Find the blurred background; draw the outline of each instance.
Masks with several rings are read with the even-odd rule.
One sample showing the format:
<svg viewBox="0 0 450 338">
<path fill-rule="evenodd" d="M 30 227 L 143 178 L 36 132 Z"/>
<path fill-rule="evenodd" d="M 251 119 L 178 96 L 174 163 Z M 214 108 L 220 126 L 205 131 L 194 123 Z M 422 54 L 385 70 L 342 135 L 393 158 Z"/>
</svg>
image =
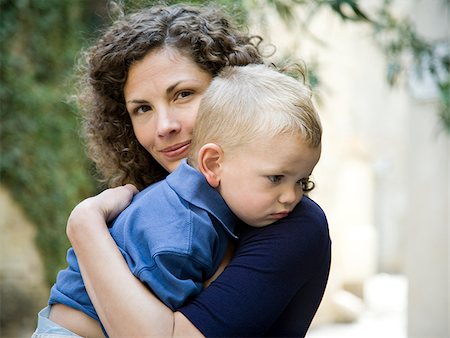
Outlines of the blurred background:
<svg viewBox="0 0 450 338">
<path fill-rule="evenodd" d="M 306 65 L 324 127 L 323 154 L 314 174 L 316 188 L 311 195 L 327 213 L 333 244 L 333 262 L 327 291 L 307 337 L 449 337 L 449 168 L 450 120 L 449 93 L 450 49 L 450 0 L 225 0 L 208 2 L 223 7 L 250 33 L 263 36 L 268 54 L 277 46 L 272 60 L 277 64 L 300 59 Z M 0 90 L 0 337 L 29 337 L 36 326 L 36 312 L 45 305 L 57 271 L 65 266 L 65 253 L 69 245 L 65 232 L 66 220 L 73 207 L 81 200 L 103 189 L 95 180 L 95 171 L 84 153 L 76 110 L 70 99 L 77 59 L 81 49 L 89 45 L 117 14 L 117 6 L 107 0 L 0 0 L 1 85 Z M 155 1 L 128 0 L 119 2 L 128 10 L 150 5 Z"/>
</svg>

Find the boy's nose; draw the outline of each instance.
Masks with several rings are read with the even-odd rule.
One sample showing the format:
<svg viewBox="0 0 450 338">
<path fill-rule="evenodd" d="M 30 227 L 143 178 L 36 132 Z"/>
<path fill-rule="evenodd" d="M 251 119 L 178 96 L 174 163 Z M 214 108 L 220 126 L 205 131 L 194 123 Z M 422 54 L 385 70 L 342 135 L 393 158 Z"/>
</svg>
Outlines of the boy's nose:
<svg viewBox="0 0 450 338">
<path fill-rule="evenodd" d="M 297 188 L 290 188 L 288 189 L 284 189 L 284 190 L 280 196 L 279 198 L 279 202 L 283 204 L 292 204 L 296 202 L 300 197 L 301 193 L 299 189 Z"/>
</svg>

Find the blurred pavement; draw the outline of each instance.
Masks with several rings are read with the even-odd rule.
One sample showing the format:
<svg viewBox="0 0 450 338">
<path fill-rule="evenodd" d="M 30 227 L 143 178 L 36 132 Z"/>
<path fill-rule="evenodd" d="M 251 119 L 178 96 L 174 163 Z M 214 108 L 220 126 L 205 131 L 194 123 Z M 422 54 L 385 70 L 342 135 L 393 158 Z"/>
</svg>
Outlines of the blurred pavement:
<svg viewBox="0 0 450 338">
<path fill-rule="evenodd" d="M 358 320 L 352 323 L 344 323 L 325 325 L 310 330 L 305 338 L 351 338 L 355 337 L 374 338 L 407 338 L 407 281 L 405 277 L 396 275 L 379 274 L 370 279 L 365 286 L 365 309 Z"/>
</svg>

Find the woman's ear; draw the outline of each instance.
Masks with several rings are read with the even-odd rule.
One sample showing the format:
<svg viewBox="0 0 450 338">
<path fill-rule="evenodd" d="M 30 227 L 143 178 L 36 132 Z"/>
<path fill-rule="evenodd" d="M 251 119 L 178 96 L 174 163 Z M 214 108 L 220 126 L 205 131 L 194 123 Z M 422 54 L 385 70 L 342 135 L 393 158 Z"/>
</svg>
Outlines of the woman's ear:
<svg viewBox="0 0 450 338">
<path fill-rule="evenodd" d="M 198 169 L 205 177 L 207 181 L 212 187 L 217 188 L 220 182 L 220 173 L 221 163 L 223 159 L 224 154 L 222 148 L 218 145 L 214 143 L 208 143 L 201 147 L 199 151 L 197 161 L 198 165 Z"/>
</svg>

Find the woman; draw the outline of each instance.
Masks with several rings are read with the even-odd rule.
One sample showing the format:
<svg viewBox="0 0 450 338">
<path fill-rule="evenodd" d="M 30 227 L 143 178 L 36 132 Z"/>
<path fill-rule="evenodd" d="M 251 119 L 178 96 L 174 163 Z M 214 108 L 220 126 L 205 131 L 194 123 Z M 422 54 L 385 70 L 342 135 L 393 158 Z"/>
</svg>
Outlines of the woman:
<svg viewBox="0 0 450 338">
<path fill-rule="evenodd" d="M 173 313 L 133 276 L 106 228 L 106 224 L 128 205 L 135 191 L 131 185 L 108 190 L 79 204 L 69 218 L 67 232 L 76 254 L 87 290 L 109 336 L 304 336 L 319 305 L 326 285 L 330 263 L 330 244 L 326 219 L 320 208 L 306 196 L 289 216 L 268 227 L 257 229 L 242 225 L 239 242 L 229 246 L 230 261 L 224 261 L 225 270 L 198 296 Z M 86 132 L 91 155 L 109 185 L 116 186 L 131 183 L 140 189 L 173 171 L 189 150 L 194 120 L 201 97 L 213 77 L 226 65 L 241 65 L 264 62 L 257 43 L 235 29 L 223 15 L 212 9 L 175 6 L 171 7 L 154 7 L 124 18 L 112 26 L 88 53 L 83 91 L 78 95 L 84 108 Z"/>
</svg>

